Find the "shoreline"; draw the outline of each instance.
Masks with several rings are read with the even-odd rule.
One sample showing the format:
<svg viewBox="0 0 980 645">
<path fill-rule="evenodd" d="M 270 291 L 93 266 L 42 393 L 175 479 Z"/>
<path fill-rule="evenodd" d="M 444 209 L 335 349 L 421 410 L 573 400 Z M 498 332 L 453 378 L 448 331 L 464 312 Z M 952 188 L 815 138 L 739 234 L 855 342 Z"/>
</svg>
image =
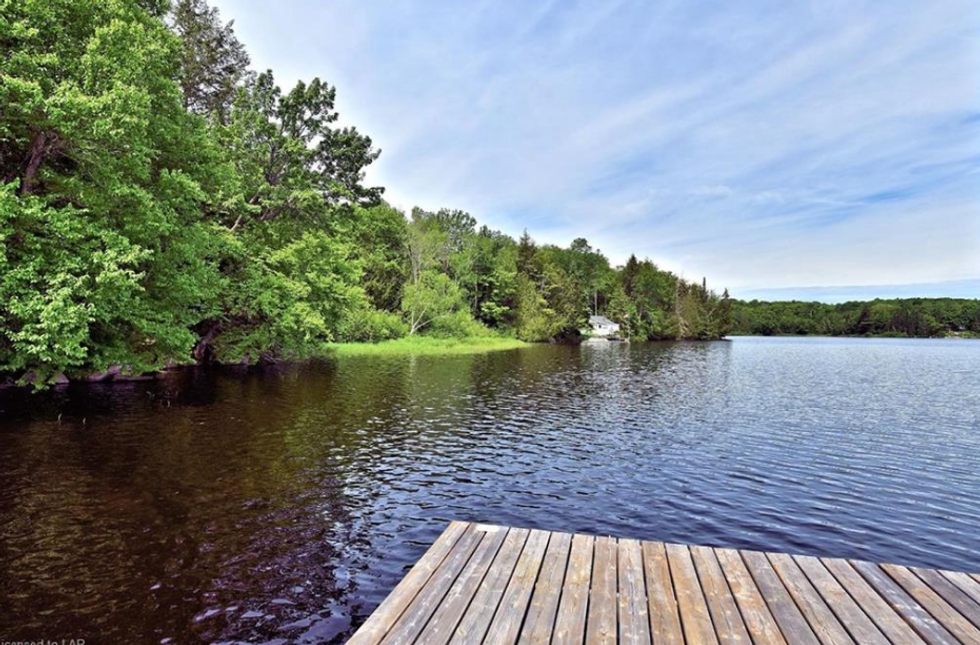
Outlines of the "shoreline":
<svg viewBox="0 0 980 645">
<path fill-rule="evenodd" d="M 374 343 L 335 343 L 328 345 L 324 352 L 304 358 L 289 358 L 273 361 L 269 365 L 298 363 L 355 357 L 394 357 L 463 356 L 525 348 L 542 344 L 522 341 L 508 336 L 475 336 L 460 338 L 440 338 L 428 336 L 411 336 Z M 36 388 L 32 383 L 20 384 L 10 380 L 0 380 L 0 390 L 21 389 L 61 389 L 72 385 L 87 384 L 128 383 L 158 379 L 183 368 L 202 367 L 197 362 L 173 363 L 159 370 L 138 374 L 126 374 L 116 365 L 104 372 L 71 378 L 61 375 L 46 387 Z M 967 334 L 950 334 L 942 336 L 847 335 L 796 334 L 728 334 L 721 338 L 700 341 L 691 339 L 638 341 L 631 342 L 668 343 L 730 341 L 735 338 L 798 338 L 853 339 L 932 340 L 980 340 L 980 336 Z M 214 367 L 258 367 L 262 363 L 230 361 L 210 363 Z"/>
<path fill-rule="evenodd" d="M 287 358 L 271 362 L 267 365 L 303 363 L 349 357 L 371 356 L 390 357 L 425 356 L 462 356 L 516 349 L 535 345 L 511 337 L 491 336 L 478 336 L 459 338 L 439 338 L 424 336 L 413 336 L 372 343 L 331 343 L 324 352 L 304 358 Z M 36 388 L 32 382 L 19 384 L 12 380 L 0 380 L 0 390 L 19 389 L 61 389 L 71 385 L 88 384 L 127 383 L 154 380 L 185 368 L 203 367 L 195 362 L 182 363 L 174 363 L 158 370 L 137 374 L 128 374 L 118 366 L 112 366 L 106 371 L 73 378 L 60 374 L 44 388 Z M 207 365 L 215 367 L 259 367 L 263 363 L 233 361 L 223 362 L 217 361 Z"/>
</svg>

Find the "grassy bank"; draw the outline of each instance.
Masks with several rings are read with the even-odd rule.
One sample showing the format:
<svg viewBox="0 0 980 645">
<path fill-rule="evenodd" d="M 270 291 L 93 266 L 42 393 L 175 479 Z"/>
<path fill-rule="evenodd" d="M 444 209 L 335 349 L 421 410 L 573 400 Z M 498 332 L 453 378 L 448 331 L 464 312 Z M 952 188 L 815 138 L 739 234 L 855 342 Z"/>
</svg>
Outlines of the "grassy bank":
<svg viewBox="0 0 980 645">
<path fill-rule="evenodd" d="M 379 343 L 343 343 L 332 345 L 333 353 L 338 356 L 398 356 L 459 355 L 513 349 L 529 345 L 515 338 L 495 337 L 440 338 L 420 336 L 412 336 Z"/>
</svg>

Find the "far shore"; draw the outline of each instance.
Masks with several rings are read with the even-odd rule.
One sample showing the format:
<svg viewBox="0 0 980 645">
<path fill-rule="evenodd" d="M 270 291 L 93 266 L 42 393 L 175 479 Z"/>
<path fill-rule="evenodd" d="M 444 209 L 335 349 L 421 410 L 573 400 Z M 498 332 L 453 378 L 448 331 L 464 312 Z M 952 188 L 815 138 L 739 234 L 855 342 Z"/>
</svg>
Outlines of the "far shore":
<svg viewBox="0 0 980 645">
<path fill-rule="evenodd" d="M 840 338 L 863 339 L 980 339 L 980 335 L 969 332 L 951 332 L 943 335 L 933 336 L 914 336 L 898 334 L 839 334 L 835 335 L 831 334 L 775 334 L 729 333 L 725 338 L 742 337 L 771 338 Z"/>
</svg>

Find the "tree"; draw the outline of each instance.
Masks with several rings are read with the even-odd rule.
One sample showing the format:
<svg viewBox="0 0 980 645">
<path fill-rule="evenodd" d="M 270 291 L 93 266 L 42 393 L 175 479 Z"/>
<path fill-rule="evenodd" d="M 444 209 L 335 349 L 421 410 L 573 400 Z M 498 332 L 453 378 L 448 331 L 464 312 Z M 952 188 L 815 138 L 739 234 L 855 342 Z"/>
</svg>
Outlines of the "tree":
<svg viewBox="0 0 980 645">
<path fill-rule="evenodd" d="M 375 160 L 381 152 L 374 149 L 370 138 L 359 134 L 352 126 L 339 129 L 332 126 L 339 117 L 334 107 L 336 91 L 333 87 L 315 78 L 308 84 L 300 82 L 285 96 L 275 83 L 271 72 L 264 72 L 237 93 L 228 126 L 221 129 L 221 138 L 234 164 L 240 183 L 240 198 L 235 201 L 237 212 L 231 227 L 234 231 L 249 223 L 262 223 L 286 217 L 302 225 L 327 223 L 324 216 L 332 212 L 327 206 L 357 204 L 371 207 L 379 202 L 383 189 L 363 187 L 364 168 Z"/>
<path fill-rule="evenodd" d="M 462 293 L 458 286 L 446 275 L 433 270 L 423 270 L 417 280 L 405 286 L 402 308 L 409 326 L 409 335 L 413 335 L 438 320 L 452 315 L 465 307 Z"/>
<path fill-rule="evenodd" d="M 525 274 L 518 274 L 516 286 L 516 310 L 515 325 L 518 338 L 527 342 L 534 342 L 549 341 L 553 339 L 558 330 L 554 321 L 554 312 L 548 308 L 547 301 L 539 291 L 536 284 Z"/>
<path fill-rule="evenodd" d="M 241 265 L 235 276 L 234 287 L 229 289 L 224 304 L 224 315 L 214 322 L 213 343 L 199 342 L 195 349 L 198 360 L 215 359 L 236 362 L 253 358 L 269 362 L 281 358 L 302 358 L 316 355 L 325 350 L 328 343 L 336 339 L 336 332 L 348 311 L 366 308 L 366 297 L 359 284 L 360 266 L 353 257 L 352 248 L 321 231 L 307 231 L 299 238 L 279 248 L 267 248 L 260 252 L 243 244 L 239 245 Z"/>
<path fill-rule="evenodd" d="M 425 216 L 425 212 L 414 208 L 411 222 L 408 225 L 406 247 L 408 257 L 409 275 L 410 284 L 420 282 L 425 271 L 440 268 L 444 270 L 448 265 L 449 252 L 448 237 L 435 220 Z"/>
<path fill-rule="evenodd" d="M 531 341 L 554 340 L 576 340 L 580 335 L 580 330 L 585 324 L 585 311 L 581 297 L 581 287 L 577 281 L 556 264 L 544 264 L 540 279 L 536 281 L 526 274 L 520 272 L 517 278 L 516 301 L 516 330 L 519 338 Z"/>
<path fill-rule="evenodd" d="M 579 339 L 581 330 L 586 325 L 587 317 L 587 309 L 584 305 L 581 284 L 572 276 L 556 265 L 547 265 L 544 273 L 545 291 L 545 298 L 554 317 L 553 324 L 554 330 L 552 337 L 557 340 L 572 341 Z"/>
<path fill-rule="evenodd" d="M 533 280 L 540 278 L 541 269 L 537 261 L 537 248 L 526 229 L 525 229 L 518 243 L 517 258 L 517 273 L 528 276 Z"/>
<path fill-rule="evenodd" d="M 478 278 L 474 270 L 476 237 L 475 226 L 476 220 L 469 214 L 462 210 L 442 209 L 433 213 L 417 207 L 412 210 L 412 221 L 418 228 L 431 232 L 432 240 L 440 246 L 436 251 L 441 270 L 448 275 L 468 294 L 473 294 L 477 286 Z"/>
<path fill-rule="evenodd" d="M 620 324 L 623 335 L 631 339 L 635 336 L 639 339 L 644 339 L 640 333 L 640 322 L 635 304 L 629 298 L 622 287 L 616 287 L 611 294 L 606 312 L 610 319 Z"/>
<path fill-rule="evenodd" d="M 502 327 L 512 323 L 515 303 L 517 248 L 513 240 L 504 234 L 490 230 L 484 225 L 475 239 L 472 266 L 475 282 L 472 294 L 473 316 L 491 327 Z"/>
<path fill-rule="evenodd" d="M 379 279 L 379 271 L 397 270 L 397 248 L 388 254 L 359 256 L 356 240 L 369 241 L 375 234 L 388 236 L 387 242 L 393 242 L 399 232 L 372 230 L 360 224 L 380 199 L 380 190 L 362 187 L 363 168 L 377 157 L 369 139 L 350 128 L 336 130 L 335 89 L 315 78 L 309 85 L 300 82 L 284 96 L 268 71 L 238 91 L 227 126 L 214 124 L 214 133 L 228 154 L 235 192 L 222 195 L 214 218 L 228 228 L 224 235 L 227 254 L 220 263 L 230 286 L 221 299 L 219 311 L 194 328 L 200 338 L 193 351 L 197 361 L 217 357 L 232 361 L 259 352 L 265 359 L 309 355 L 331 341 L 347 310 L 368 308 L 367 295 L 385 299 L 390 307 L 401 299 L 397 287 L 394 294 L 375 282 L 369 295 L 360 284 L 364 259 L 369 260 L 369 280 Z M 307 257 L 306 249 L 320 249 L 323 255 L 303 265 L 284 261 L 293 256 Z M 318 277 L 310 273 L 312 266 L 326 273 Z M 380 214 L 388 219 L 387 228 L 391 229 L 390 213 Z"/>
<path fill-rule="evenodd" d="M 400 307 L 403 286 L 408 278 L 408 228 L 406 219 L 401 212 L 387 204 L 383 203 L 377 206 L 357 210 L 354 220 L 356 245 L 355 252 L 362 266 L 362 284 L 374 307 L 381 310 L 394 311 Z"/>
<path fill-rule="evenodd" d="M 233 30 L 233 22 L 222 23 L 218 10 L 209 6 L 204 0 L 177 0 L 172 6 L 169 16 L 169 23 L 182 42 L 182 64 L 180 82 L 186 108 L 192 112 L 216 118 L 220 123 L 225 123 L 238 87 L 251 76 L 249 69 L 250 59 L 242 43 L 238 41 Z"/>
<path fill-rule="evenodd" d="M 590 306 L 625 321 L 637 338 L 710 337 L 723 327 L 723 299 L 633 256 L 619 273 L 582 237 L 566 248 L 535 244 L 526 230 L 519 241 L 482 226 L 466 211 L 414 209 L 410 220 L 381 200 L 383 189 L 364 185 L 365 168 L 379 156 L 370 138 L 351 127 L 339 127 L 335 88 L 317 78 L 282 91 L 271 73 L 251 74 L 243 45 L 204 0 L 99 0 L 0 0 L 0 377 L 38 384 L 107 370 L 138 373 L 192 360 L 269 360 L 317 355 L 337 340 L 376 341 L 406 334 L 473 335 L 488 333 L 485 324 L 529 340 L 576 341 Z M 979 308 L 913 303 L 884 315 L 875 307 L 849 306 L 820 318 L 786 314 L 795 329 L 820 324 L 840 329 L 864 325 L 916 334 L 980 327 Z"/>
<path fill-rule="evenodd" d="M 896 335 L 925 337 L 976 331 L 970 318 L 980 305 L 980 301 L 963 299 L 936 298 L 932 299 L 901 299 L 833 304 L 814 302 L 769 302 L 732 300 L 732 333 L 857 335 Z"/>
<path fill-rule="evenodd" d="M 621 281 L 624 292 L 627 297 L 632 297 L 633 293 L 634 285 L 640 271 L 640 264 L 635 255 L 631 254 L 627 262 L 621 272 Z"/>
<path fill-rule="evenodd" d="M 722 337 L 728 335 L 732 328 L 732 306 L 730 296 L 727 288 L 725 288 L 719 302 L 716 316 L 717 320 L 717 336 Z"/>
</svg>

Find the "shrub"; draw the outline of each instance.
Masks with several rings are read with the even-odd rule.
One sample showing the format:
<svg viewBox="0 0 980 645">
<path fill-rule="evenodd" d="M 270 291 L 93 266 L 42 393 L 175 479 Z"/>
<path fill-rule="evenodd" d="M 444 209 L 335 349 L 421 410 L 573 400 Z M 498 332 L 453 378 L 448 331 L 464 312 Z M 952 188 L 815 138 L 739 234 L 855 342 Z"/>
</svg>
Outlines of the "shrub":
<svg viewBox="0 0 980 645">
<path fill-rule="evenodd" d="M 341 322 L 337 331 L 337 340 L 341 342 L 369 342 L 373 343 L 400 338 L 408 334 L 408 326 L 398 314 L 371 308 L 358 308 L 349 312 Z"/>
<path fill-rule="evenodd" d="M 443 338 L 487 337 L 496 335 L 493 331 L 475 319 L 466 311 L 458 311 L 433 319 L 425 335 Z"/>
</svg>

